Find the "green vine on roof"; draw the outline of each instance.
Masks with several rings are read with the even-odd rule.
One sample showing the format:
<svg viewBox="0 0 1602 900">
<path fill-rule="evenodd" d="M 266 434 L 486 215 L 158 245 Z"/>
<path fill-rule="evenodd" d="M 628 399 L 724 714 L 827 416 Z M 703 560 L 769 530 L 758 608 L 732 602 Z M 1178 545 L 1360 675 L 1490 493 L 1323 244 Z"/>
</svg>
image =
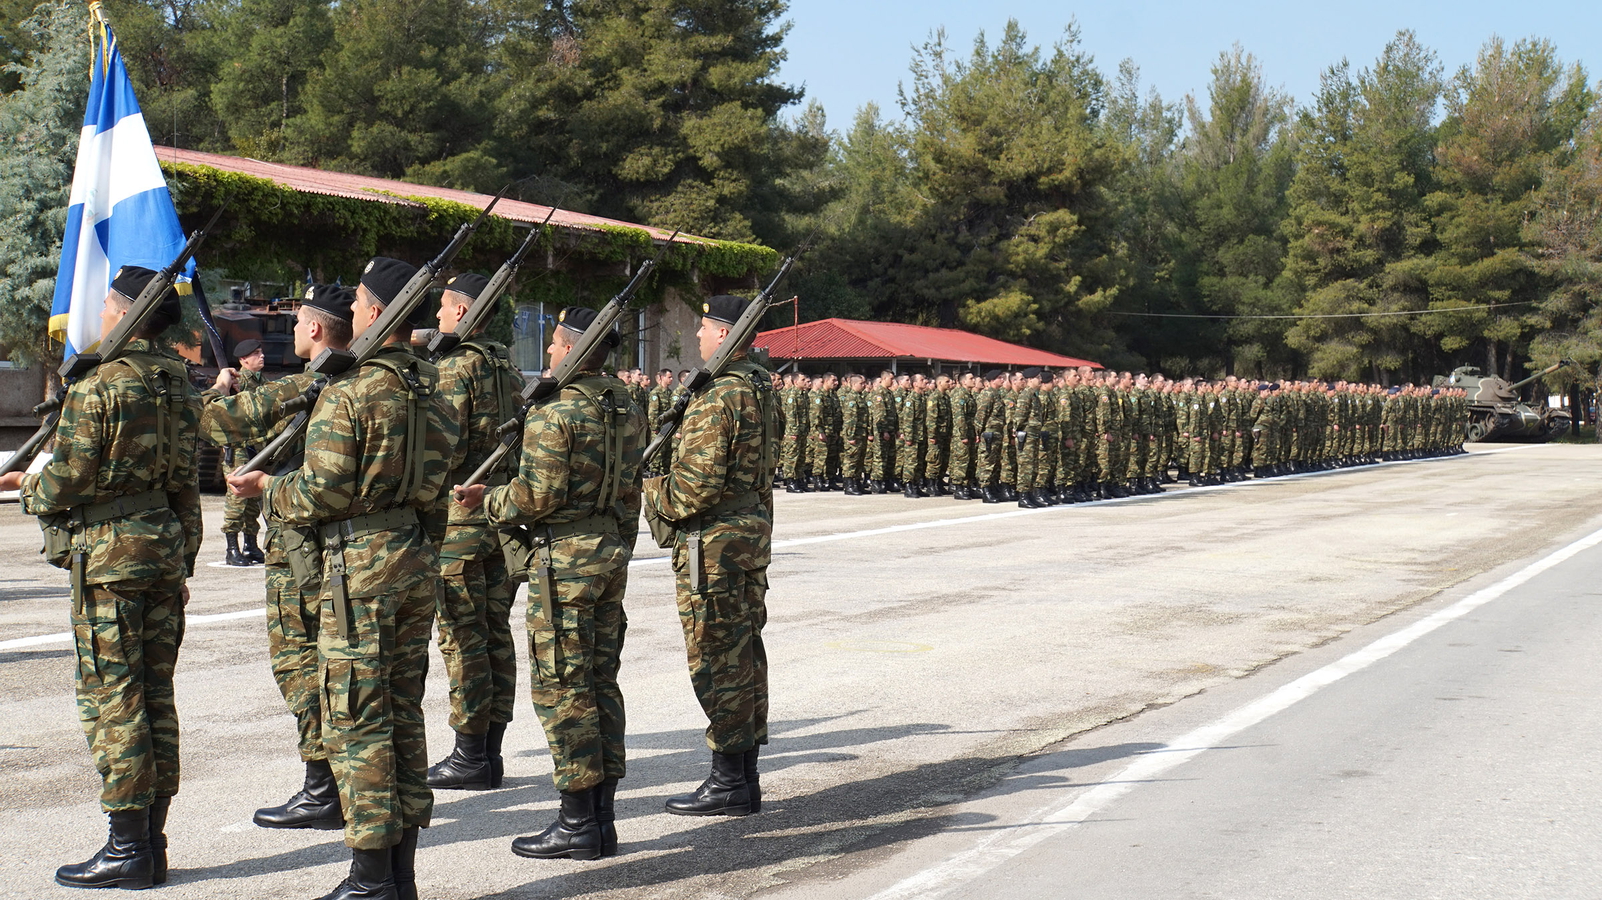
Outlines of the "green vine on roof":
<svg viewBox="0 0 1602 900">
<path fill-rule="evenodd" d="M 367 259 L 380 254 L 421 261 L 438 252 L 461 224 L 478 218 L 479 208 L 455 201 L 385 191 L 398 202 L 339 197 L 298 191 L 261 178 L 199 165 L 164 162 L 180 215 L 192 228 L 227 198 L 229 209 L 217 231 L 209 238 L 201 262 L 235 279 L 296 280 L 309 269 L 317 281 L 354 283 Z M 543 254 L 536 252 L 520 277 L 519 298 L 567 303 L 600 302 L 627 282 L 627 268 L 616 263 L 649 258 L 658 250 L 656 239 L 644 228 L 622 225 L 557 228 L 544 240 L 568 271 L 548 272 L 543 269 Z M 634 306 L 657 302 L 668 288 L 676 288 L 690 303 L 714 286 L 696 282 L 695 276 L 725 280 L 751 278 L 775 266 L 779 255 L 768 248 L 735 242 L 704 242 L 700 239 L 672 246 L 664 256 L 658 277 L 641 291 Z M 492 272 L 517 248 L 526 233 L 509 220 L 492 216 L 475 233 L 455 263 L 455 268 Z"/>
</svg>

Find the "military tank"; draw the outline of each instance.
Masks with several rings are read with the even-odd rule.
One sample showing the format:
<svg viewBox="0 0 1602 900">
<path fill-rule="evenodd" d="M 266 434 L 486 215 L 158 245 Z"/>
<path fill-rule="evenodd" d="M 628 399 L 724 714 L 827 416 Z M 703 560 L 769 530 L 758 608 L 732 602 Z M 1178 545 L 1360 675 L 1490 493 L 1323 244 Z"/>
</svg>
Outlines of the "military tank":
<svg viewBox="0 0 1602 900">
<path fill-rule="evenodd" d="M 1503 440 L 1518 441 L 1547 441 L 1560 436 L 1571 427 L 1572 416 L 1568 411 L 1552 408 L 1543 403 L 1535 407 L 1523 401 L 1520 392 L 1521 388 L 1571 363 L 1566 359 L 1512 384 L 1499 377 L 1482 375 L 1478 368 L 1470 366 L 1456 367 L 1450 376 L 1437 376 L 1432 380 L 1435 388 L 1456 388 L 1465 390 L 1469 406 L 1465 435 L 1467 441 Z"/>
</svg>

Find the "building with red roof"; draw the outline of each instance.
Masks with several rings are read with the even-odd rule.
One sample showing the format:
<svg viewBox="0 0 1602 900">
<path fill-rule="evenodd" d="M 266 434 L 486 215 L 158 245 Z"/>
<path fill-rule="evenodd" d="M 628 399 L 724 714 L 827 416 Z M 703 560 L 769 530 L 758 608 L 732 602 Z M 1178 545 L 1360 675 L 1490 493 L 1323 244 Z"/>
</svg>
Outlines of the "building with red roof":
<svg viewBox="0 0 1602 900">
<path fill-rule="evenodd" d="M 936 371 L 951 369 L 1049 367 L 1103 367 L 1098 363 L 994 339 L 960 330 L 898 323 L 830 318 L 763 332 L 752 342 L 754 347 L 765 349 L 773 364 L 811 369 L 853 369 L 863 371 L 869 366 L 888 368 L 894 371 L 909 367 Z"/>
</svg>

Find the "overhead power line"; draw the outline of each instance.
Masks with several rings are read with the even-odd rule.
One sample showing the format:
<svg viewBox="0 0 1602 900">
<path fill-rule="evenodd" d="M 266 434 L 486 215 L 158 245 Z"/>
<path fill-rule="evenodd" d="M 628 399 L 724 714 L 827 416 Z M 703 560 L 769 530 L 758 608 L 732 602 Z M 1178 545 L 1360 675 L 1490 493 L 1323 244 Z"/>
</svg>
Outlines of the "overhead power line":
<svg viewBox="0 0 1602 900">
<path fill-rule="evenodd" d="M 1138 317 L 1227 320 L 1264 320 L 1362 318 L 1421 315 L 1439 313 L 1448 313 L 1531 305 L 1536 301 L 1521 301 L 1510 303 L 1467 306 L 1451 308 L 1391 311 L 1366 313 L 1246 315 L 1187 314 L 1169 313 L 1151 313 L 1104 310 L 1107 315 Z"/>
</svg>

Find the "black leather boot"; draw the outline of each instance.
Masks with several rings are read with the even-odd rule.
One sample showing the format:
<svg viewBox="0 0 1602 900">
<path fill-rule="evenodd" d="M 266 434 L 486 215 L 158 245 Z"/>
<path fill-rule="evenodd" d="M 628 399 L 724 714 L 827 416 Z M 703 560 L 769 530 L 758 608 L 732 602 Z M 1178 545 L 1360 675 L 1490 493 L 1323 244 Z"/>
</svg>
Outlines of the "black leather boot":
<svg viewBox="0 0 1602 900">
<path fill-rule="evenodd" d="M 602 835 L 596 816 L 594 790 L 588 789 L 578 792 L 561 792 L 559 817 L 539 835 L 515 838 L 511 845 L 512 853 L 523 857 L 541 859 L 562 858 L 592 860 L 602 856 Z"/>
<path fill-rule="evenodd" d="M 502 754 L 502 744 L 509 723 L 491 723 L 486 738 L 486 751 L 491 767 L 490 788 L 500 788 L 504 780 L 504 762 Z"/>
<path fill-rule="evenodd" d="M 433 789 L 478 790 L 489 790 L 492 786 L 493 772 L 487 749 L 487 734 L 474 735 L 456 732 L 454 749 L 446 758 L 429 768 L 427 775 L 428 786 Z"/>
<path fill-rule="evenodd" d="M 792 478 L 787 481 L 786 491 L 790 493 L 800 493 L 805 492 L 805 488 L 800 478 Z"/>
<path fill-rule="evenodd" d="M 256 535 L 252 533 L 242 533 L 241 553 L 251 565 L 262 565 L 265 561 L 265 555 L 258 545 Z"/>
<path fill-rule="evenodd" d="M 747 783 L 745 779 L 743 753 L 729 754 L 713 752 L 711 771 L 706 780 L 694 791 L 689 794 L 671 798 L 664 804 L 667 812 L 679 815 L 706 816 L 715 815 L 744 816 L 753 812 Z"/>
<path fill-rule="evenodd" d="M 390 849 L 392 875 L 398 900 L 418 900 L 418 892 L 416 886 L 415 857 L 421 828 L 413 827 L 403 830 L 401 842 Z"/>
<path fill-rule="evenodd" d="M 903 497 L 910 499 L 914 499 L 922 496 L 913 482 L 909 481 L 905 485 L 903 492 Z"/>
<path fill-rule="evenodd" d="M 601 857 L 610 857 L 616 855 L 618 847 L 617 833 L 615 823 L 615 795 L 618 782 L 618 778 L 607 778 L 593 788 L 594 798 L 595 814 L 601 837 Z"/>
<path fill-rule="evenodd" d="M 325 830 L 336 830 L 344 827 L 338 789 L 329 764 L 325 759 L 306 763 L 306 774 L 303 788 L 282 805 L 257 810 L 252 820 L 260 827 L 275 828 L 309 828 Z"/>
<path fill-rule="evenodd" d="M 982 488 L 980 495 L 982 502 L 988 504 L 1001 502 L 998 489 L 996 485 L 987 485 Z"/>
<path fill-rule="evenodd" d="M 109 813 L 110 828 L 108 841 L 98 852 L 85 862 L 58 868 L 55 879 L 58 884 L 69 887 L 143 889 L 153 886 L 154 856 L 150 842 L 150 814 L 148 808 Z"/>
<path fill-rule="evenodd" d="M 353 849 L 351 867 L 347 876 L 332 892 L 323 896 L 320 900 L 400 900 L 393 875 L 392 860 L 393 847 L 376 850 Z"/>
<path fill-rule="evenodd" d="M 236 567 L 248 567 L 250 564 L 246 558 L 240 551 L 238 544 L 238 533 L 225 533 L 225 565 Z"/>
<path fill-rule="evenodd" d="M 758 760 L 760 744 L 747 751 L 742 756 L 743 770 L 750 802 L 750 813 L 760 812 L 761 806 L 761 792 L 758 767 Z"/>
<path fill-rule="evenodd" d="M 154 860 L 152 884 L 157 885 L 165 884 L 167 878 L 168 861 L 167 856 L 168 842 L 164 831 L 171 803 L 172 797 L 157 796 L 149 810 L 150 820 L 150 838 Z"/>
</svg>

